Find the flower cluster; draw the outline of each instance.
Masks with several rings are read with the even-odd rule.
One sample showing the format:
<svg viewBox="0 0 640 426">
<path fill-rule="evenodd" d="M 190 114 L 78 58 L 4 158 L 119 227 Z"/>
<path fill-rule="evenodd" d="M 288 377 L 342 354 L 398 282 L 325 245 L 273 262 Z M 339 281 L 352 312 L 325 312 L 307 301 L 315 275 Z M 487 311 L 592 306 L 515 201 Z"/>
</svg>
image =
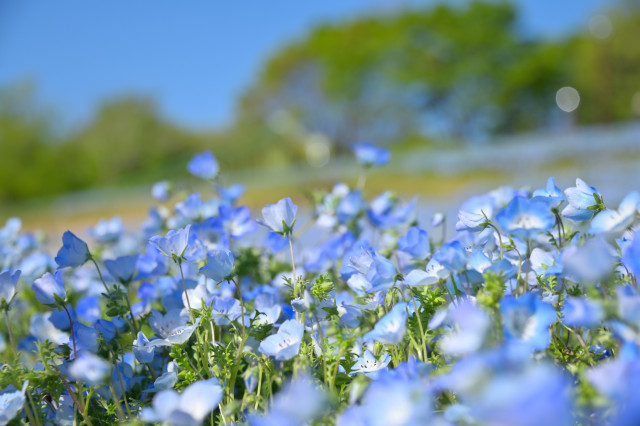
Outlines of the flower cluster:
<svg viewBox="0 0 640 426">
<path fill-rule="evenodd" d="M 417 222 L 416 200 L 404 201 L 391 192 L 367 198 L 364 176 L 355 188 L 342 183 L 316 197 L 317 204 L 300 209 L 288 197 L 263 208 L 260 218 L 236 204 L 244 188 L 216 186 L 219 165 L 211 152 L 197 155 L 188 165 L 189 172 L 215 186 L 211 197 L 195 193 L 175 201 L 168 181 L 154 186 L 153 195 L 166 204 L 152 209 L 139 230 L 128 230 L 118 218 L 103 220 L 87 232 L 87 242 L 67 231 L 57 254 L 48 254 L 39 235 L 21 232 L 21 221 L 11 218 L 0 231 L 0 306 L 7 326 L 0 336 L 3 364 L 0 370 L 0 425 L 21 421 L 34 425 L 107 424 L 127 422 L 185 425 L 216 424 L 282 425 L 317 424 L 359 425 L 474 424 L 545 425 L 640 423 L 640 301 L 636 282 L 640 272 L 639 193 L 628 194 L 616 209 L 607 206 L 598 190 L 577 178 L 576 186 L 561 190 L 551 177 L 545 187 L 532 191 L 506 187 L 466 200 L 454 221 L 456 234 L 444 241 L 445 216 L 438 214 L 428 225 Z M 388 162 L 389 152 L 368 143 L 353 146 L 363 174 Z"/>
</svg>

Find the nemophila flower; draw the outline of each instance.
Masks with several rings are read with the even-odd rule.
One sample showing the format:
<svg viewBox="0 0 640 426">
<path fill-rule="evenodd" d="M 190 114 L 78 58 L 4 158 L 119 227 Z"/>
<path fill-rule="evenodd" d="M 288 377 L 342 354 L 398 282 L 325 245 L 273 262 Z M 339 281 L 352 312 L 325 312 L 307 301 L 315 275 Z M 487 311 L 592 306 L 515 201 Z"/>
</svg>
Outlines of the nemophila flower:
<svg viewBox="0 0 640 426">
<path fill-rule="evenodd" d="M 640 233 L 635 233 L 632 242 L 625 247 L 622 252 L 622 263 L 636 278 L 640 277 Z"/>
<path fill-rule="evenodd" d="M 189 316 L 180 309 L 172 309 L 164 315 L 154 309 L 149 317 L 149 326 L 163 339 L 151 341 L 158 346 L 169 346 L 173 344 L 181 344 L 187 341 L 191 336 L 195 330 L 197 324 L 191 326 L 187 326 Z"/>
<path fill-rule="evenodd" d="M 249 320 L 245 320 L 245 324 L 250 324 L 250 319 L 254 317 L 257 314 L 255 317 L 254 323 L 258 325 L 271 324 L 275 324 L 278 320 L 283 309 L 274 294 L 261 293 L 254 300 L 254 306 L 256 314 L 246 314 Z"/>
<path fill-rule="evenodd" d="M 88 248 L 87 244 L 69 231 L 66 231 L 62 236 L 63 245 L 58 252 L 55 260 L 59 268 L 70 267 L 76 267 L 81 265 L 92 258 Z"/>
<path fill-rule="evenodd" d="M 87 296 L 79 300 L 76 305 L 76 313 L 79 318 L 84 322 L 89 325 L 93 325 L 100 317 L 100 311 L 99 300 L 97 296 Z"/>
<path fill-rule="evenodd" d="M 372 331 L 368 332 L 363 338 L 364 341 L 371 341 L 371 340 L 385 344 L 397 344 L 402 341 L 406 332 L 407 312 L 407 303 L 398 303 L 385 315 L 376 323 Z"/>
<path fill-rule="evenodd" d="M 556 260 L 555 255 L 540 248 L 536 247 L 531 252 L 529 259 L 531 269 L 538 275 L 551 276 L 560 274 L 563 270 L 558 266 L 556 266 Z"/>
<path fill-rule="evenodd" d="M 56 305 L 57 301 L 56 299 L 64 301 L 66 298 L 66 292 L 64 288 L 63 280 L 61 271 L 57 271 L 54 276 L 48 272 L 44 274 L 41 278 L 35 280 L 32 286 L 32 288 L 35 293 L 37 300 L 46 305 Z"/>
<path fill-rule="evenodd" d="M 358 271 L 361 275 L 354 275 L 349 278 L 348 283 L 355 290 L 359 290 L 367 292 L 373 292 L 387 289 L 392 287 L 396 281 L 397 271 L 395 265 L 388 259 L 376 252 L 362 249 L 361 254 L 350 258 L 350 267 Z"/>
<path fill-rule="evenodd" d="M 367 210 L 367 215 L 374 226 L 381 229 L 385 229 L 403 225 L 407 225 L 415 220 L 415 208 L 416 200 L 414 197 L 409 203 L 400 203 L 396 195 L 389 191 L 383 193 L 375 199 L 372 202 Z"/>
<path fill-rule="evenodd" d="M 13 386 L 8 387 L 0 391 L 0 425 L 5 425 L 9 423 L 23 407 L 26 401 L 25 395 L 28 385 L 28 381 L 24 381 L 21 391 L 16 390 Z"/>
<path fill-rule="evenodd" d="M 433 215 L 431 222 L 431 226 L 433 227 L 437 227 L 443 224 L 446 218 L 446 217 L 443 213 L 439 212 L 438 212 Z"/>
<path fill-rule="evenodd" d="M 314 420 L 323 415 L 328 407 L 329 400 L 318 384 L 314 383 L 313 379 L 308 375 L 303 373 L 284 386 L 274 397 L 267 414 L 263 416 L 250 417 L 249 424 L 256 426 L 281 426 L 288 426 L 312 424 Z"/>
<path fill-rule="evenodd" d="M 413 425 L 448 424 L 439 420 L 433 412 L 433 396 L 429 388 L 416 379 L 412 380 L 389 378 L 385 377 L 370 384 L 364 392 L 361 398 L 363 402 L 361 406 L 355 405 L 350 407 L 342 414 L 338 421 L 338 426 L 364 425 L 371 426 L 392 426 Z"/>
<path fill-rule="evenodd" d="M 386 353 L 383 354 L 381 359 L 379 361 L 369 350 L 365 350 L 361 357 L 357 359 L 351 370 L 351 374 L 355 374 L 362 373 L 369 377 L 369 378 L 376 379 L 380 373 L 382 371 L 386 370 L 388 365 L 391 360 L 390 356 Z"/>
<path fill-rule="evenodd" d="M 137 361 L 141 363 L 149 363 L 154 359 L 154 354 L 155 346 L 150 344 L 150 342 L 142 331 L 139 331 L 136 339 L 133 343 L 133 353 Z"/>
<path fill-rule="evenodd" d="M 154 184 L 151 191 L 153 197 L 157 200 L 161 201 L 165 201 L 169 199 L 171 195 L 172 185 L 167 181 L 159 181 Z"/>
<path fill-rule="evenodd" d="M 447 314 L 447 321 L 451 324 L 455 326 L 453 332 L 444 336 L 440 343 L 441 350 L 446 354 L 458 356 L 470 354 L 480 349 L 484 342 L 485 337 L 491 326 L 491 321 L 487 314 L 479 308 L 469 299 L 464 299 Z"/>
<path fill-rule="evenodd" d="M 278 201 L 276 204 L 269 204 L 262 209 L 262 220 L 258 220 L 259 223 L 269 228 L 273 232 L 283 235 L 291 235 L 296 219 L 297 206 L 292 202 L 291 198 L 287 197 Z"/>
<path fill-rule="evenodd" d="M 79 354 L 84 352 L 97 353 L 100 346 L 98 340 L 99 336 L 97 331 L 94 327 L 90 327 L 78 322 L 74 323 L 74 331 L 76 347 Z M 71 338 L 65 343 L 67 343 L 69 347 L 73 348 L 73 342 Z"/>
<path fill-rule="evenodd" d="M 607 209 L 598 213 L 592 220 L 589 232 L 596 234 L 604 233 L 616 235 L 622 234 L 632 223 L 640 205 L 640 194 L 635 191 L 628 194 L 621 202 L 617 210 L 613 210 Z"/>
<path fill-rule="evenodd" d="M 562 216 L 578 222 L 591 219 L 598 210 L 601 209 L 602 201 L 602 197 L 595 187 L 589 186 L 585 182 L 578 178 L 576 181 L 576 187 L 566 188 L 565 193 L 567 198 L 568 204 L 562 211 Z"/>
<path fill-rule="evenodd" d="M 640 385 L 640 363 L 636 353 L 623 356 L 619 356 L 614 360 L 602 363 L 598 365 L 586 372 L 587 381 L 602 395 L 612 401 L 616 411 L 610 424 L 621 425 L 636 425 L 640 420 L 640 411 L 638 408 L 638 397 L 637 390 Z"/>
<path fill-rule="evenodd" d="M 347 230 L 346 232 L 333 236 L 321 244 L 312 248 L 306 252 L 306 257 L 304 265 L 305 269 L 310 272 L 323 273 L 331 269 L 338 259 L 343 256 L 348 248 L 352 245 L 355 240 L 355 236 Z"/>
<path fill-rule="evenodd" d="M 592 300 L 581 297 L 568 297 L 565 301 L 562 311 L 563 317 L 562 322 L 568 326 L 583 327 L 589 328 L 599 325 L 604 318 L 604 310 L 600 304 Z"/>
<path fill-rule="evenodd" d="M 467 254 L 463 247 L 459 241 L 455 240 L 444 244 L 433 254 L 433 259 L 450 271 L 453 272 L 457 272 L 465 269 L 467 262 Z"/>
<path fill-rule="evenodd" d="M 239 198 L 245 193 L 245 186 L 241 184 L 235 184 L 227 188 L 221 186 L 217 186 L 216 189 L 221 199 L 229 205 L 234 205 Z"/>
<path fill-rule="evenodd" d="M 219 215 L 218 217 L 221 222 L 221 226 L 232 238 L 239 239 L 248 234 L 254 232 L 258 229 L 258 225 L 251 217 L 251 213 L 249 207 L 242 207 L 232 208 L 228 206 L 222 205 L 219 208 Z"/>
<path fill-rule="evenodd" d="M 556 186 L 554 175 L 548 178 L 546 186 L 544 189 L 536 189 L 533 193 L 532 201 L 539 201 L 544 202 L 550 207 L 557 207 L 562 201 L 567 200 L 560 188 Z"/>
<path fill-rule="evenodd" d="M 462 210 L 458 211 L 458 220 L 455 226 L 456 231 L 464 231 L 475 232 L 480 231 L 486 228 L 488 221 L 487 217 L 482 214 L 478 213 L 467 212 Z"/>
<path fill-rule="evenodd" d="M 541 301 L 536 294 L 531 293 L 527 293 L 517 298 L 507 296 L 500 301 L 500 309 L 503 321 L 503 330 L 506 339 L 527 345 L 534 350 L 542 350 L 546 349 L 550 341 L 549 327 L 555 322 L 556 318 L 555 310 L 549 305 Z"/>
<path fill-rule="evenodd" d="M 214 321 L 217 325 L 222 326 L 227 325 L 241 316 L 242 312 L 240 303 L 237 299 L 230 297 L 220 297 L 214 296 L 211 306 L 211 314 Z"/>
<path fill-rule="evenodd" d="M 409 229 L 405 235 L 401 236 L 398 240 L 398 248 L 399 250 L 409 254 L 415 259 L 424 260 L 430 253 L 430 246 L 428 232 L 416 226 Z"/>
<path fill-rule="evenodd" d="M 601 236 L 587 240 L 583 246 L 571 245 L 564 248 L 560 256 L 560 262 L 563 268 L 564 275 L 574 281 L 588 283 L 595 283 L 609 275 L 613 272 L 613 266 L 616 261 L 614 255 L 615 251 Z"/>
<path fill-rule="evenodd" d="M 29 331 L 36 340 L 43 341 L 48 340 L 56 344 L 66 344 L 69 339 L 69 334 L 62 331 L 54 326 L 49 320 L 52 312 L 47 312 L 43 314 L 37 313 L 32 314 L 30 318 Z"/>
<path fill-rule="evenodd" d="M 207 180 L 213 179 L 218 175 L 219 169 L 218 163 L 214 155 L 209 151 L 205 151 L 205 152 L 194 155 L 187 166 L 187 170 L 194 176 Z"/>
<path fill-rule="evenodd" d="M 153 423 L 165 423 L 180 426 L 191 426 L 200 425 L 208 414 L 217 407 L 223 397 L 224 393 L 217 379 L 210 379 L 195 382 L 188 386 L 179 394 L 175 391 L 171 389 L 164 390 L 156 394 L 152 403 L 152 407 L 143 407 L 140 417 L 142 421 Z"/>
<path fill-rule="evenodd" d="M 72 322 L 74 323 L 77 321 L 77 317 L 75 309 L 71 306 L 68 306 L 69 316 L 67 313 L 64 309 L 59 308 L 57 310 L 52 311 L 50 316 L 48 319 L 54 326 L 60 330 L 69 330 L 71 325 L 69 318 L 70 317 Z"/>
<path fill-rule="evenodd" d="M 209 278 L 213 279 L 217 283 L 222 281 L 228 278 L 232 275 L 234 262 L 234 256 L 229 250 L 213 250 L 208 258 L 208 262 L 206 266 L 200 268 L 200 272 Z"/>
<path fill-rule="evenodd" d="M 304 332 L 304 325 L 294 320 L 287 320 L 279 327 L 277 334 L 269 336 L 262 341 L 258 350 L 267 355 L 272 356 L 279 361 L 285 361 L 290 359 L 298 354 Z"/>
<path fill-rule="evenodd" d="M 153 388 L 149 391 L 155 392 L 167 389 L 171 389 L 175 386 L 178 381 L 177 373 L 179 368 L 177 362 L 168 362 L 165 369 L 166 371 L 154 381 Z"/>
<path fill-rule="evenodd" d="M 496 216 L 496 220 L 507 233 L 526 239 L 530 238 L 539 232 L 549 230 L 555 223 L 555 217 L 549 210 L 548 206 L 544 203 L 534 201 L 521 197 L 515 197 L 506 208 L 498 212 Z"/>
<path fill-rule="evenodd" d="M 356 191 L 351 191 L 341 199 L 335 209 L 336 217 L 340 223 L 347 224 L 360 215 L 366 209 L 366 203 L 363 198 L 361 190 L 354 190 Z"/>
<path fill-rule="evenodd" d="M 108 320 L 102 319 L 98 319 L 94 325 L 95 328 L 99 335 L 103 338 L 108 342 L 112 340 L 116 336 L 117 332 L 117 328 L 114 322 Z"/>
<path fill-rule="evenodd" d="M 541 425 L 569 425 L 574 423 L 571 415 L 572 409 L 572 403 L 569 392 L 570 384 L 567 378 L 552 366 L 543 364 L 534 364 L 521 370 L 505 372 L 490 379 L 481 390 L 465 400 L 470 409 L 471 416 L 481 424 L 534 426 Z"/>
<path fill-rule="evenodd" d="M 7 270 L 0 273 L 0 304 L 5 307 L 8 307 L 11 303 L 15 295 L 16 286 L 21 273 L 20 269 L 12 273 L 11 270 Z"/>
<path fill-rule="evenodd" d="M 139 272 L 135 279 L 138 280 L 143 280 L 158 277 L 166 274 L 168 267 L 168 260 L 153 244 L 149 243 L 147 246 L 145 253 L 138 255 L 136 265 L 136 270 Z"/>
<path fill-rule="evenodd" d="M 99 220 L 98 224 L 94 228 L 90 228 L 87 233 L 101 243 L 107 243 L 117 241 L 121 236 L 124 230 L 124 228 L 120 217 L 116 216 L 108 220 L 104 219 Z"/>
<path fill-rule="evenodd" d="M 415 269 L 409 272 L 404 278 L 404 283 L 409 286 L 426 285 L 430 285 L 437 284 L 440 280 L 445 279 L 451 274 L 445 267 L 432 257 L 426 266 L 425 270 Z"/>
<path fill-rule="evenodd" d="M 185 227 L 177 230 L 172 230 L 168 231 L 165 237 L 159 236 L 154 236 L 148 241 L 164 255 L 175 260 L 183 259 L 188 244 L 191 225 L 190 224 Z"/>
<path fill-rule="evenodd" d="M 387 164 L 390 158 L 390 153 L 388 149 L 376 146 L 369 142 L 365 142 L 352 145 L 352 149 L 359 163 L 365 167 L 380 166 Z"/>
<path fill-rule="evenodd" d="M 138 262 L 138 255 L 132 255 L 130 256 L 123 256 L 119 257 L 114 260 L 105 260 L 104 264 L 112 278 L 124 285 L 129 284 L 133 279 L 135 275 Z"/>
<path fill-rule="evenodd" d="M 76 360 L 75 359 L 69 368 L 69 375 L 90 387 L 96 386 L 100 384 L 108 377 L 111 370 L 111 364 L 104 359 L 90 353 L 81 353 Z"/>
</svg>

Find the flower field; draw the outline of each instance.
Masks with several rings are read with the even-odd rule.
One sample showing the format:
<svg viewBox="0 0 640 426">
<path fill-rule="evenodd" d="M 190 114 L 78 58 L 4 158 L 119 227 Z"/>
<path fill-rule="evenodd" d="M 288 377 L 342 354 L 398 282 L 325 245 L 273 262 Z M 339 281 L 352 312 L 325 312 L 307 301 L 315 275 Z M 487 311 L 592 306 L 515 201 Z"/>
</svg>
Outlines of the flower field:
<svg viewBox="0 0 640 426">
<path fill-rule="evenodd" d="M 58 253 L 46 253 L 43 235 L 22 232 L 20 219 L 10 218 L 0 231 L 0 303 L 4 326 L 0 339 L 0 424 L 65 425 L 145 424 L 352 425 L 640 425 L 640 302 L 636 278 L 640 272 L 640 237 L 634 237 L 640 205 L 640 194 L 632 191 L 618 206 L 606 205 L 606 195 L 578 178 L 574 187 L 559 189 L 552 176 L 547 182 L 530 182 L 536 191 L 506 187 L 472 197 L 461 205 L 456 219 L 437 213 L 429 223 L 417 223 L 416 200 L 403 200 L 391 192 L 367 194 L 367 171 L 390 162 L 389 151 L 367 143 L 352 146 L 361 174 L 355 187 L 340 182 L 330 191 L 311 193 L 306 222 L 289 197 L 254 212 L 236 204 L 245 188 L 218 185 L 219 163 L 210 151 L 194 156 L 187 167 L 192 176 L 210 183 L 210 194 L 174 195 L 171 181 L 158 182 L 151 191 L 158 203 L 138 230 L 126 230 L 118 218 L 100 221 L 83 240 L 77 236 L 82 229 L 65 232 Z M 455 235 L 445 232 L 450 221 L 455 222 Z"/>
</svg>

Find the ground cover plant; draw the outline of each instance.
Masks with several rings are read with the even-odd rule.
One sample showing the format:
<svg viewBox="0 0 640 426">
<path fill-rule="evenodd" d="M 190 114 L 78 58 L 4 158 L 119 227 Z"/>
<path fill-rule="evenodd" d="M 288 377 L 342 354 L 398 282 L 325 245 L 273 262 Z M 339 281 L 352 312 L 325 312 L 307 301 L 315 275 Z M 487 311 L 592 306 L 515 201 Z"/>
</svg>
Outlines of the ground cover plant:
<svg viewBox="0 0 640 426">
<path fill-rule="evenodd" d="M 0 301 L 5 327 L 0 337 L 0 424 L 104 424 L 123 423 L 292 425 L 305 424 L 374 425 L 452 424 L 485 425 L 639 424 L 640 420 L 639 387 L 640 298 L 636 278 L 640 272 L 640 238 L 635 236 L 640 195 L 633 191 L 617 206 L 608 206 L 598 190 L 577 178 L 576 186 L 561 190 L 550 177 L 545 186 L 534 191 L 505 187 L 466 200 L 455 219 L 456 235 L 446 236 L 446 216 L 437 213 L 430 224 L 416 223 L 416 200 L 402 200 L 389 191 L 369 198 L 366 193 L 366 171 L 389 162 L 389 153 L 368 143 L 353 146 L 363 173 L 355 188 L 339 182 L 331 191 L 314 193 L 306 220 L 289 197 L 267 206 L 258 215 L 235 205 L 244 188 L 217 186 L 218 163 L 210 151 L 193 157 L 187 168 L 192 175 L 211 182 L 211 194 L 191 194 L 170 205 L 171 183 L 161 181 L 152 188 L 158 203 L 140 229 L 127 233 L 117 218 L 102 221 L 89 231 L 88 243 L 68 231 L 55 257 L 42 249 L 43 235 L 22 233 L 19 219 L 9 219 L 0 232 Z"/>
</svg>

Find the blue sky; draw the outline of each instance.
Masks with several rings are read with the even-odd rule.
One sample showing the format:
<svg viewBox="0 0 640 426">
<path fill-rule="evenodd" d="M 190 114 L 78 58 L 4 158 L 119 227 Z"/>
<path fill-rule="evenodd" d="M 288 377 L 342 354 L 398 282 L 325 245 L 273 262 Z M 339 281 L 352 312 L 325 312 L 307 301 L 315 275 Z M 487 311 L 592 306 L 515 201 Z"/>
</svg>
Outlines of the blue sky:
<svg viewBox="0 0 640 426">
<path fill-rule="evenodd" d="M 36 84 L 40 102 L 59 109 L 69 124 L 80 123 L 90 117 L 101 100 L 129 93 L 143 94 L 156 100 L 163 114 L 178 122 L 199 128 L 213 128 L 229 122 L 233 116 L 236 99 L 251 82 L 266 58 L 283 44 L 303 34 L 315 24 L 343 19 L 374 11 L 386 11 L 409 5 L 429 3 L 425 1 L 364 0 L 234 0 L 193 0 L 186 2 L 163 0 L 27 0 L 0 0 L 0 86 L 15 82 L 28 80 Z M 584 26 L 589 17 L 601 10 L 611 0 L 516 0 L 522 11 L 521 29 L 529 34 L 555 37 Z"/>
</svg>

